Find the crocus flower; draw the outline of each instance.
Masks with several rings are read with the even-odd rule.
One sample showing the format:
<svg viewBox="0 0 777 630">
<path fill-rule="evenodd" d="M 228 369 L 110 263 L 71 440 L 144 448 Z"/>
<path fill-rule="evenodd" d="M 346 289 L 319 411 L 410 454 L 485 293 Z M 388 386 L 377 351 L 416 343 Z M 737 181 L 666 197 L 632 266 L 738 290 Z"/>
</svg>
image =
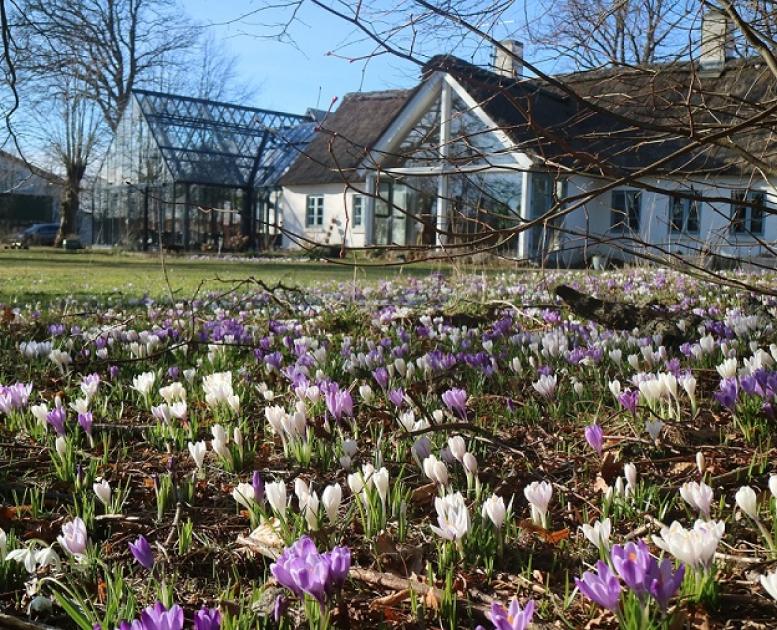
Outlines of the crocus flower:
<svg viewBox="0 0 777 630">
<path fill-rule="evenodd" d="M 682 583 L 685 572 L 685 565 L 681 564 L 675 572 L 672 561 L 668 558 L 664 558 L 660 563 L 656 565 L 649 577 L 648 582 L 648 587 L 650 595 L 657 601 L 662 610 L 666 610 L 670 600 L 677 591 Z"/>
<path fill-rule="evenodd" d="M 528 485 L 524 490 L 524 494 L 531 507 L 531 511 L 532 519 L 536 525 L 544 527 L 549 504 L 552 497 L 552 485 L 546 481 L 540 482 L 535 481 Z"/>
<path fill-rule="evenodd" d="M 624 391 L 618 396 L 618 400 L 622 407 L 633 414 L 636 413 L 639 397 L 639 391 L 630 389 Z"/>
<path fill-rule="evenodd" d="M 221 618 L 220 611 L 215 608 L 209 609 L 204 606 L 194 615 L 194 630 L 220 630 L 221 624 Z"/>
<path fill-rule="evenodd" d="M 608 548 L 611 531 L 611 522 L 610 518 L 606 518 L 602 521 L 595 521 L 593 525 L 585 524 L 581 526 L 582 531 L 586 539 L 597 548 Z"/>
<path fill-rule="evenodd" d="M 147 607 L 141 614 L 139 621 L 139 627 L 136 627 L 136 621 L 132 626 L 132 630 L 182 630 L 184 622 L 184 616 L 183 611 L 176 603 L 168 610 L 161 602 L 157 602 L 155 605 Z"/>
<path fill-rule="evenodd" d="M 513 598 L 507 610 L 500 604 L 496 602 L 492 603 L 490 610 L 486 615 L 493 624 L 496 630 L 525 630 L 531 622 L 533 615 L 535 604 L 533 600 L 529 600 L 522 610 L 517 598 Z"/>
<path fill-rule="evenodd" d="M 335 386 L 325 393 L 326 406 L 330 413 L 337 421 L 341 420 L 345 416 L 349 417 L 353 415 L 353 402 L 350 393 L 346 390 L 341 390 Z"/>
<path fill-rule="evenodd" d="M 777 600 L 777 570 L 765 575 L 760 575 L 760 582 L 763 587 L 771 597 Z"/>
<path fill-rule="evenodd" d="M 595 564 L 597 572 L 586 571 L 581 578 L 575 578 L 575 582 L 577 587 L 584 596 L 606 609 L 613 611 L 617 611 L 621 592 L 621 586 L 618 579 L 613 573 L 607 564 L 600 560 Z"/>
<path fill-rule="evenodd" d="M 77 517 L 71 521 L 62 525 L 62 535 L 58 536 L 57 540 L 62 548 L 70 554 L 77 558 L 84 557 L 87 545 L 87 532 L 85 523 L 81 518 Z"/>
<path fill-rule="evenodd" d="M 683 500 L 693 508 L 699 511 L 702 518 L 709 519 L 712 501 L 714 497 L 712 488 L 703 482 L 698 483 L 694 481 L 684 483 L 680 489 L 680 494 Z"/>
<path fill-rule="evenodd" d="M 725 531 L 725 523 L 721 521 L 708 521 L 697 520 L 692 529 L 685 529 L 679 522 L 675 521 L 669 527 L 661 529 L 660 536 L 653 536 L 653 540 L 656 545 L 693 569 L 708 569 L 711 565 L 718 545 Z"/>
<path fill-rule="evenodd" d="M 604 433 L 602 427 L 596 423 L 593 423 L 585 428 L 584 433 L 586 441 L 597 454 L 601 455 L 603 450 L 603 441 Z"/>
<path fill-rule="evenodd" d="M 59 436 L 64 436 L 66 432 L 65 427 L 66 411 L 64 407 L 57 406 L 47 414 L 46 419 L 48 422 Z"/>
<path fill-rule="evenodd" d="M 442 538 L 453 541 L 461 540 L 468 532 L 470 527 L 470 518 L 468 509 L 460 492 L 453 494 L 448 494 L 443 497 L 437 497 L 435 500 L 435 506 L 437 513 L 439 527 L 431 526 L 432 531 Z"/>
<path fill-rule="evenodd" d="M 401 388 L 397 388 L 389 391 L 388 396 L 389 401 L 397 407 L 402 407 L 404 404 L 404 390 Z"/>
<path fill-rule="evenodd" d="M 743 486 L 736 493 L 735 498 L 737 506 L 748 516 L 752 519 L 757 521 L 758 517 L 757 496 L 753 488 L 747 486 Z"/>
<path fill-rule="evenodd" d="M 93 490 L 100 501 L 107 507 L 110 503 L 112 493 L 110 485 L 108 481 L 104 479 L 100 481 L 93 483 Z"/>
<path fill-rule="evenodd" d="M 337 547 L 328 553 L 320 554 L 312 540 L 308 536 L 303 536 L 284 551 L 270 567 L 271 572 L 279 583 L 290 590 L 299 597 L 307 594 L 313 597 L 323 606 L 328 598 L 342 586 L 350 568 L 351 558 L 349 549 L 342 547 Z"/>
<path fill-rule="evenodd" d="M 93 421 L 93 416 L 92 412 L 87 411 L 85 412 L 78 412 L 78 423 L 87 435 L 90 436 L 92 435 Z"/>
<path fill-rule="evenodd" d="M 207 443 L 203 440 L 195 443 L 189 442 L 188 447 L 191 456 L 194 461 L 197 468 L 201 469 L 204 463 L 204 459 L 207 451 Z"/>
<path fill-rule="evenodd" d="M 649 586 L 649 578 L 658 570 L 656 561 L 650 553 L 648 548 L 644 541 L 640 540 L 636 543 L 630 542 L 625 545 L 614 545 L 611 552 L 611 559 L 613 566 L 628 587 L 639 596 L 643 596 L 647 594 Z"/>
<path fill-rule="evenodd" d="M 140 535 L 134 543 L 130 542 L 129 547 L 135 559 L 140 565 L 149 570 L 153 569 L 154 563 L 154 559 L 153 552 L 150 545 L 144 536 Z"/>
<path fill-rule="evenodd" d="M 468 394 L 464 389 L 458 388 L 452 388 L 442 394 L 442 401 L 451 411 L 463 419 L 466 419 L 467 415 L 467 404 Z"/>
<path fill-rule="evenodd" d="M 254 501 L 258 503 L 263 503 L 265 498 L 265 485 L 263 480 L 259 471 L 254 471 L 252 477 L 252 481 Z"/>
<path fill-rule="evenodd" d="M 495 494 L 484 501 L 481 512 L 483 519 L 489 518 L 497 530 L 502 528 L 506 515 L 506 508 L 503 498 Z"/>
</svg>

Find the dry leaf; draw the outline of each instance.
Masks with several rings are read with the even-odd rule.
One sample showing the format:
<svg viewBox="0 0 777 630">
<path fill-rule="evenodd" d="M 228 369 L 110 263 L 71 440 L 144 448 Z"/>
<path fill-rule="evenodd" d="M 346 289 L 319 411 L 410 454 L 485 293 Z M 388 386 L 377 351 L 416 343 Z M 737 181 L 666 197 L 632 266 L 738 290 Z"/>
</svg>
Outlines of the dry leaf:
<svg viewBox="0 0 777 630">
<path fill-rule="evenodd" d="M 284 544 L 278 532 L 280 528 L 280 523 L 277 517 L 269 520 L 265 520 L 247 536 L 238 536 L 237 543 L 244 549 L 253 553 L 259 554 L 274 560 L 281 554 L 284 548 Z"/>
<path fill-rule="evenodd" d="M 426 608 L 431 609 L 435 611 L 439 610 L 440 603 L 439 599 L 435 593 L 433 588 L 429 588 L 429 589 L 424 597 L 424 604 Z"/>
<path fill-rule="evenodd" d="M 414 489 L 411 496 L 411 502 L 415 504 L 431 504 L 437 493 L 436 484 L 433 482 Z"/>
<path fill-rule="evenodd" d="M 370 604 L 370 608 L 374 609 L 378 609 L 395 606 L 403 602 L 409 598 L 410 590 L 408 589 L 402 589 L 402 590 L 391 593 L 385 596 L 380 597 L 374 600 Z"/>
</svg>

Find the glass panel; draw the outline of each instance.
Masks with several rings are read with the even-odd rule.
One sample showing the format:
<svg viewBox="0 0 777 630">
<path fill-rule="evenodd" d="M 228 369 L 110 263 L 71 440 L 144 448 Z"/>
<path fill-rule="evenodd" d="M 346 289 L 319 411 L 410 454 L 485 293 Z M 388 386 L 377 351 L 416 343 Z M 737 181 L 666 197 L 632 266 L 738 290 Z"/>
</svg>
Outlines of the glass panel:
<svg viewBox="0 0 777 630">
<path fill-rule="evenodd" d="M 405 245 L 407 236 L 406 231 L 407 217 L 402 211 L 408 209 L 408 188 L 403 184 L 394 184 L 392 199 L 392 219 L 391 238 L 393 243 L 397 245 Z"/>
</svg>

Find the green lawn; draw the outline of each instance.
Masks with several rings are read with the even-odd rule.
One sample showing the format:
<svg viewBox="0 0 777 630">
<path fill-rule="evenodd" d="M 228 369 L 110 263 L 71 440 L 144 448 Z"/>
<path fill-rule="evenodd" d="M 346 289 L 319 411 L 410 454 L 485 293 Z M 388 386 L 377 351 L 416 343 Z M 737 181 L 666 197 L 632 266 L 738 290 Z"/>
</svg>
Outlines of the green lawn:
<svg viewBox="0 0 777 630">
<path fill-rule="evenodd" d="M 145 294 L 156 296 L 168 293 L 159 254 L 117 253 L 102 251 L 67 252 L 50 248 L 35 248 L 30 250 L 0 250 L 0 302 L 13 303 L 32 299 L 71 295 L 84 297 L 114 293 L 137 296 Z M 219 280 L 234 281 L 253 276 L 270 284 L 281 280 L 284 284 L 302 286 L 325 280 L 345 281 L 353 279 L 372 280 L 394 277 L 398 274 L 425 275 L 440 266 L 420 265 L 354 267 L 323 262 L 266 262 L 231 260 L 193 260 L 186 256 L 165 255 L 165 259 L 170 285 L 177 296 L 190 297 L 202 282 L 205 289 L 225 289 L 230 287 Z"/>
</svg>

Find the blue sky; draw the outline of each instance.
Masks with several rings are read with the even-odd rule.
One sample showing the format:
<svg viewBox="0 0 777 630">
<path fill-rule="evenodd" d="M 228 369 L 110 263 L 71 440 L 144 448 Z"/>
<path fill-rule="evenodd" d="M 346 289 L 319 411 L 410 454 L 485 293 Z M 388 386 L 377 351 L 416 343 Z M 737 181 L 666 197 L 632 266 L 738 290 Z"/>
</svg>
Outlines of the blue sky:
<svg viewBox="0 0 777 630">
<path fill-rule="evenodd" d="M 301 113 L 308 107 L 328 108 L 334 97 L 341 97 L 348 92 L 411 87 L 418 81 L 419 68 L 410 62 L 386 54 L 370 58 L 369 62 L 359 61 L 351 62 L 336 55 L 353 55 L 370 53 L 373 47 L 360 37 L 354 26 L 309 4 L 304 4 L 289 32 L 292 43 L 267 37 L 279 31 L 278 23 L 288 18 L 288 10 L 252 15 L 238 19 L 263 5 L 271 4 L 262 0 L 186 0 L 185 5 L 190 15 L 200 23 L 212 25 L 210 29 L 225 42 L 232 53 L 238 57 L 238 74 L 258 87 L 253 105 L 268 108 Z M 450 52 L 463 56 L 461 47 L 442 40 L 425 51 L 432 54 Z M 355 44 L 342 51 L 343 45 L 355 40 Z M 442 46 L 455 46 L 457 50 L 443 50 Z M 487 51 L 478 51 L 481 59 Z"/>
<path fill-rule="evenodd" d="M 258 87 L 253 104 L 262 107 L 302 113 L 307 107 L 328 108 L 332 99 L 353 91 L 399 88 L 412 86 L 418 78 L 418 69 L 412 64 L 386 55 L 374 58 L 367 62 L 352 62 L 327 53 L 338 50 L 345 42 L 353 39 L 355 31 L 351 25 L 312 6 L 305 6 L 289 31 L 294 44 L 261 36 L 278 32 L 277 23 L 282 14 L 250 16 L 236 23 L 226 24 L 257 7 L 257 3 L 244 0 L 215 2 L 211 0 L 187 0 L 186 6 L 191 16 L 202 23 L 215 24 L 211 27 L 237 57 L 239 75 Z"/>
</svg>

